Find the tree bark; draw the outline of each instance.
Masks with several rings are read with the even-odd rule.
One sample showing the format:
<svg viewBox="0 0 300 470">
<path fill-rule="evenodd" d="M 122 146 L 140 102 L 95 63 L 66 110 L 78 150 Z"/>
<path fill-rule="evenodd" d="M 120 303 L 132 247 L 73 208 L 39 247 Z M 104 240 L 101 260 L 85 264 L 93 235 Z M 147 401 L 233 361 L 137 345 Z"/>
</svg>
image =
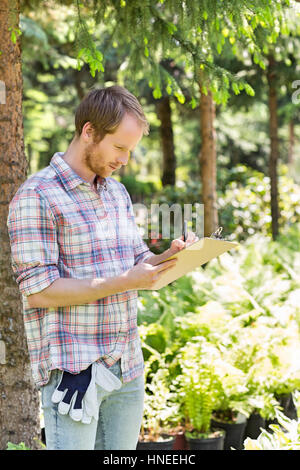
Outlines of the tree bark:
<svg viewBox="0 0 300 470">
<path fill-rule="evenodd" d="M 269 90 L 269 118 L 270 140 L 269 174 L 271 187 L 271 205 L 272 227 L 272 239 L 275 241 L 279 234 L 279 217 L 278 188 L 277 165 L 279 155 L 278 138 L 278 127 L 277 104 L 276 77 L 276 62 L 273 55 L 269 55 L 269 61 L 267 75 Z"/>
<path fill-rule="evenodd" d="M 24 331 L 22 305 L 18 287 L 13 276 L 10 260 L 10 246 L 6 223 L 9 203 L 20 185 L 25 180 L 28 167 L 24 151 L 22 111 L 22 81 L 20 40 L 14 44 L 11 40 L 11 34 L 8 27 L 19 28 L 19 22 L 20 4 L 19 0 L 2 0 L 0 8 L 0 49 L 2 53 L 0 57 L 0 79 L 5 83 L 6 91 L 6 104 L 0 104 L 0 180 L 1 184 L 0 199 L 0 290 L 1 294 L 0 309 L 0 438 L 0 449 L 6 449 L 8 441 L 15 443 L 23 442 L 32 448 L 37 448 L 37 444 L 34 438 L 39 437 L 39 404 L 38 393 L 33 383 Z"/>
<path fill-rule="evenodd" d="M 162 146 L 163 159 L 162 186 L 170 185 L 175 185 L 176 179 L 176 161 L 174 145 L 173 133 L 171 115 L 170 99 L 168 96 L 163 98 L 157 102 L 157 114 L 161 122 L 160 130 L 161 148 Z"/>
<path fill-rule="evenodd" d="M 204 206 L 204 236 L 209 236 L 217 229 L 218 223 L 217 203 L 216 180 L 216 133 L 214 128 L 215 108 L 211 91 L 206 96 L 201 90 L 201 83 L 200 86 L 201 95 L 200 102 L 201 145 L 200 157 L 200 172 L 202 187 L 202 199 Z"/>
</svg>

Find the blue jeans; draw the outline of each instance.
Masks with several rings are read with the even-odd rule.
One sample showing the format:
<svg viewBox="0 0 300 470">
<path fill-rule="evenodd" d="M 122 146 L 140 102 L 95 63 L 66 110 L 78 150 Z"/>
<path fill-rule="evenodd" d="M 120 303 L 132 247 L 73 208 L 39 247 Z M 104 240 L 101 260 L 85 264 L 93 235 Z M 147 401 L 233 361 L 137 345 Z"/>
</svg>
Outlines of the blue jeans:
<svg viewBox="0 0 300 470">
<path fill-rule="evenodd" d="M 47 450 L 135 450 L 137 443 L 143 416 L 144 400 L 144 376 L 142 375 L 127 383 L 123 383 L 120 389 L 109 392 L 98 386 L 99 402 L 99 420 L 92 419 L 91 424 L 85 424 L 72 420 L 69 416 L 58 413 L 58 405 L 51 402 L 52 395 L 59 382 L 62 371 L 53 369 L 48 383 L 41 388 L 41 398 L 44 417 Z M 121 374 L 120 360 L 108 369 L 122 381 Z"/>
</svg>

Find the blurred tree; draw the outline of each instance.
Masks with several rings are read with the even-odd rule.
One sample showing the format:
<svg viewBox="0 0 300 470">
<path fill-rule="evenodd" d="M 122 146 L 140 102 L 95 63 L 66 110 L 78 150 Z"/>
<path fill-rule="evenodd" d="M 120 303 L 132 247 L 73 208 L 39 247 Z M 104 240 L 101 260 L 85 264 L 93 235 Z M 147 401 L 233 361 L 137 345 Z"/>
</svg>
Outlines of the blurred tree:
<svg viewBox="0 0 300 470">
<path fill-rule="evenodd" d="M 170 92 L 170 88 L 167 87 L 167 90 L 161 90 L 162 96 L 153 100 L 156 107 L 157 113 L 161 123 L 160 128 L 160 135 L 163 161 L 161 182 L 163 186 L 170 185 L 174 186 L 176 183 L 176 161 L 174 137 L 173 132 L 171 103 L 174 99 Z M 191 98 L 189 89 L 185 85 L 187 81 L 186 78 L 186 73 L 180 59 L 180 52 L 177 51 L 177 55 L 173 54 L 172 58 L 166 58 L 160 61 L 160 66 L 170 74 L 179 85 L 184 97 L 183 102 Z"/>
<path fill-rule="evenodd" d="M 277 20 L 277 27 L 282 32 L 279 38 L 274 45 L 274 36 L 273 31 L 267 38 L 266 42 L 263 47 L 263 52 L 266 58 L 266 74 L 268 86 L 269 124 L 270 140 L 269 171 L 271 190 L 271 198 L 270 198 L 272 222 L 272 237 L 275 241 L 279 234 L 280 213 L 279 202 L 277 166 L 279 157 L 279 118 L 278 105 L 281 83 L 285 84 L 296 78 L 295 73 L 295 69 L 289 66 L 293 63 L 290 57 L 292 51 L 294 54 L 294 58 L 299 60 L 300 32 L 298 21 L 300 14 L 300 9 L 298 12 L 298 17 L 294 14 L 297 12 L 292 9 L 286 9 L 284 19 Z M 256 33 L 261 34 L 260 27 Z M 292 89 L 290 85 L 284 89 Z"/>
<path fill-rule="evenodd" d="M 279 231 L 279 216 L 278 189 L 277 164 L 279 156 L 278 133 L 278 115 L 277 94 L 276 73 L 275 69 L 276 63 L 274 55 L 270 54 L 268 58 L 268 69 L 267 74 L 269 89 L 269 114 L 270 136 L 270 148 L 269 171 L 271 186 L 271 204 L 272 226 L 272 235 L 274 240 L 278 237 Z"/>
<path fill-rule="evenodd" d="M 162 183 L 164 187 L 166 184 L 175 185 L 175 179 L 176 161 L 174 145 L 173 132 L 171 115 L 170 96 L 165 96 L 157 101 L 156 107 L 158 116 L 161 122 L 160 129 L 160 135 L 162 146 L 163 163 L 162 178 Z"/>
<path fill-rule="evenodd" d="M 217 156 L 216 155 L 216 133 L 214 128 L 215 116 L 215 104 L 212 96 L 212 92 L 209 90 L 206 95 L 202 90 L 201 94 L 200 107 L 201 137 L 202 143 L 200 155 L 200 164 L 202 188 L 202 201 L 204 205 L 204 235 L 209 237 L 216 228 L 218 224 L 217 198 L 216 183 Z"/>
<path fill-rule="evenodd" d="M 298 20 L 300 11 L 298 7 L 298 19 L 295 6 L 292 1 L 290 7 L 280 11 L 274 11 L 274 28 L 269 30 L 265 28 L 265 24 L 260 17 L 253 19 L 258 24 L 254 32 L 257 44 L 261 44 L 261 50 L 259 55 L 252 47 L 245 49 L 240 44 L 236 45 L 234 40 L 232 40 L 234 56 L 237 56 L 238 62 L 231 60 L 231 70 L 235 70 L 239 61 L 245 65 L 240 67 L 240 74 L 243 73 L 257 94 L 257 98 L 265 100 L 265 93 L 268 106 L 269 136 L 270 146 L 268 164 L 268 173 L 271 185 L 271 196 L 270 200 L 272 220 L 272 239 L 276 239 L 279 233 L 279 226 L 280 218 L 277 167 L 280 154 L 279 140 L 279 101 L 282 94 L 289 93 L 285 100 L 289 101 L 281 112 L 281 124 L 284 124 L 283 115 L 289 123 L 290 133 L 290 150 L 293 145 L 293 122 L 298 114 L 291 102 L 291 85 L 297 77 L 297 68 L 292 66 L 299 60 L 299 39 L 300 31 Z M 236 105 L 247 104 L 247 97 L 242 97 L 244 99 L 236 101 Z M 222 57 L 221 65 L 226 67 L 226 63 Z M 239 94 L 237 88 L 234 93 Z M 230 104 L 235 101 L 231 99 Z M 284 89 L 283 93 L 280 88 Z"/>
</svg>

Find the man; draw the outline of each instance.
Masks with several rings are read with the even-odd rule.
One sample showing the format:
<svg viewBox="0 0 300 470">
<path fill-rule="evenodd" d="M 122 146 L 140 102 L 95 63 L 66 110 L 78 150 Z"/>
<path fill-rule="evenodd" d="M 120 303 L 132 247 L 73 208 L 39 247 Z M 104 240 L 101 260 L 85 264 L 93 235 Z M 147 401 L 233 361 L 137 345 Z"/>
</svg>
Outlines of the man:
<svg viewBox="0 0 300 470">
<path fill-rule="evenodd" d="M 22 295 L 25 326 L 34 380 L 41 393 L 47 449 L 136 449 L 143 413 L 144 383 L 143 375 L 144 365 L 137 325 L 137 290 L 150 289 L 164 272 L 174 266 L 175 260 L 156 265 L 194 240 L 195 236 L 191 231 L 185 243 L 182 239 L 173 240 L 169 249 L 159 255 L 153 255 L 142 239 L 135 223 L 131 200 L 124 186 L 111 177 L 113 171 L 128 163 L 129 156 L 144 135 L 148 133 L 148 124 L 138 100 L 122 86 L 91 90 L 78 106 L 75 116 L 76 133 L 66 152 L 55 153 L 47 167 L 27 179 L 19 189 L 9 205 L 8 228 L 11 242 L 12 266 Z"/>
</svg>

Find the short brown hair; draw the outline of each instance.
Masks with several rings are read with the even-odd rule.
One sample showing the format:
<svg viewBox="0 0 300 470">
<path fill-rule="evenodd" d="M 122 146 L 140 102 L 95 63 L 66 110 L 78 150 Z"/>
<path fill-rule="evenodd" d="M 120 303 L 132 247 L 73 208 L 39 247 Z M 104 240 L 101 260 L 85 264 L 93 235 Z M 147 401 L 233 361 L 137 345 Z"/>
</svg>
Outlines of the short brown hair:
<svg viewBox="0 0 300 470">
<path fill-rule="evenodd" d="M 144 135 L 149 135 L 149 124 L 144 114 L 142 107 L 137 98 L 124 87 L 118 85 L 114 85 L 109 87 L 97 89 L 98 88 L 91 89 L 83 99 L 76 110 L 75 119 L 76 135 L 80 137 L 84 123 L 90 122 L 94 129 L 95 140 L 98 142 L 104 138 L 107 133 L 111 134 L 115 132 L 125 113 L 135 116 L 139 122 L 144 126 Z"/>
</svg>

